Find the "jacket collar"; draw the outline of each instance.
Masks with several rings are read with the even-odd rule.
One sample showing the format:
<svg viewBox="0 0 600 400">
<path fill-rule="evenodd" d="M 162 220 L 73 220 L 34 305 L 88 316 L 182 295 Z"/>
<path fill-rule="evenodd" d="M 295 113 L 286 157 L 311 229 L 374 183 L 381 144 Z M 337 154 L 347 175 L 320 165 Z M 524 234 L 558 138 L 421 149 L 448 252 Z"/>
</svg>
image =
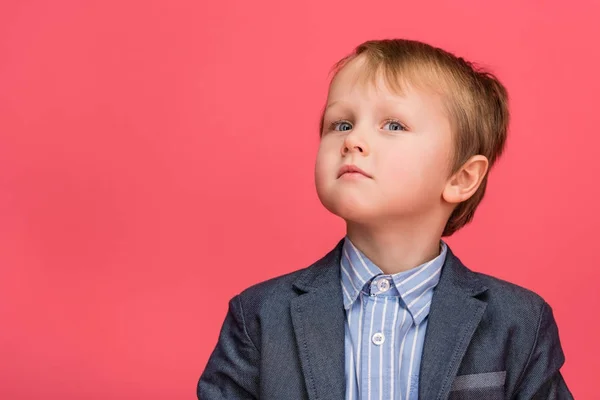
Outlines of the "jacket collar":
<svg viewBox="0 0 600 400">
<path fill-rule="evenodd" d="M 304 374 L 309 399 L 335 400 L 345 397 L 345 314 L 340 277 L 340 262 L 344 239 L 341 239 L 331 251 L 302 272 L 293 284 L 300 294 L 291 301 L 291 316 L 298 348 L 301 367 Z M 483 282 L 455 256 L 449 246 L 438 284 L 435 288 L 430 308 L 419 376 L 419 398 L 446 399 L 467 347 L 488 303 L 474 297 L 488 289 Z"/>
</svg>

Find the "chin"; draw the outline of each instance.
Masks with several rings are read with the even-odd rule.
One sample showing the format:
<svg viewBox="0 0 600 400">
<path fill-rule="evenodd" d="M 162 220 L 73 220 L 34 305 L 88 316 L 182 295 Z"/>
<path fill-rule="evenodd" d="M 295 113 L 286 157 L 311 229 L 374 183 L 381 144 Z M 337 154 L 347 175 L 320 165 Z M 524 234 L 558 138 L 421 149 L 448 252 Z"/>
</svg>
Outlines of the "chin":
<svg viewBox="0 0 600 400">
<path fill-rule="evenodd" d="M 347 198 L 342 201 L 338 200 L 329 200 L 320 198 L 321 202 L 325 208 L 333 214 L 338 216 L 344 220 L 359 223 L 367 223 L 376 219 L 379 213 L 377 212 L 376 208 L 357 202 L 352 202 Z"/>
</svg>

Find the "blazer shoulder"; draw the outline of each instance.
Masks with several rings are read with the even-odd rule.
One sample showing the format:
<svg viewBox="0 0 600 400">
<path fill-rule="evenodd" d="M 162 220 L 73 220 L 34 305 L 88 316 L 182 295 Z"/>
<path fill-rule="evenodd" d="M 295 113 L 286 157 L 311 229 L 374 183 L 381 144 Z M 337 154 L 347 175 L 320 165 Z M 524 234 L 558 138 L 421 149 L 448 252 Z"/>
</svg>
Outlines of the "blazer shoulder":
<svg viewBox="0 0 600 400">
<path fill-rule="evenodd" d="M 298 292 L 294 287 L 294 283 L 319 274 L 320 269 L 322 269 L 324 260 L 328 259 L 331 253 L 315 261 L 308 266 L 296 269 L 284 274 L 279 275 L 256 283 L 242 290 L 239 295 L 242 304 L 248 304 L 248 312 L 259 313 L 265 305 L 270 308 L 277 308 L 286 306 L 290 299 L 297 296 Z"/>
<path fill-rule="evenodd" d="M 291 300 L 298 296 L 298 292 L 294 287 L 295 282 L 308 275 L 313 275 L 318 273 L 316 270 L 321 267 L 317 261 L 309 266 L 276 276 L 272 278 L 258 282 L 242 290 L 239 294 L 234 297 L 238 298 L 244 323 L 249 336 L 255 345 L 260 348 L 260 335 L 261 330 L 273 325 L 283 323 L 290 315 L 289 309 Z"/>
<path fill-rule="evenodd" d="M 240 296 L 248 300 L 253 299 L 262 299 L 283 294 L 286 294 L 292 291 L 292 285 L 304 272 L 313 267 L 312 264 L 311 266 L 298 269 L 252 284 L 241 291 Z"/>
<path fill-rule="evenodd" d="M 539 315 L 545 304 L 549 306 L 544 298 L 538 293 L 531 289 L 501 278 L 491 275 L 479 272 L 472 272 L 489 288 L 485 293 L 487 302 L 495 308 L 503 309 L 508 313 L 515 315 L 531 314 L 532 317 Z"/>
<path fill-rule="evenodd" d="M 276 276 L 272 278 L 258 282 L 244 289 L 240 294 L 241 298 L 256 304 L 264 301 L 268 299 L 271 304 L 274 301 L 295 297 L 298 293 L 294 285 L 295 283 L 301 287 L 306 284 L 311 285 L 316 277 L 323 277 L 326 281 L 333 279 L 336 274 L 336 266 L 339 261 L 339 251 L 343 242 L 343 238 L 327 253 L 314 261 L 308 266 L 295 269 L 290 272 Z M 325 275 L 324 272 L 330 272 Z"/>
</svg>

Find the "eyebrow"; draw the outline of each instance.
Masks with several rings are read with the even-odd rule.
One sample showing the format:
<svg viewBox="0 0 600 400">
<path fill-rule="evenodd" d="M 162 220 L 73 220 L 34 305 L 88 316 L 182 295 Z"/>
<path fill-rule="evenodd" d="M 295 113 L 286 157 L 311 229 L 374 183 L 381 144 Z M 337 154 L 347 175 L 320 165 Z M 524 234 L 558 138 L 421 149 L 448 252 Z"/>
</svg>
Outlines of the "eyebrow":
<svg viewBox="0 0 600 400">
<path fill-rule="evenodd" d="M 329 104 L 325 107 L 325 111 L 331 107 L 339 102 L 340 101 L 335 101 Z"/>
<path fill-rule="evenodd" d="M 339 104 L 343 104 L 341 105 L 348 104 L 343 100 L 336 100 L 327 105 L 326 106 L 323 110 L 324 114 L 327 110 L 333 106 Z M 384 100 L 384 103 L 390 103 L 395 107 L 400 106 L 400 107 L 404 106 L 404 102 L 400 101 L 388 100 Z M 382 105 L 377 106 L 381 108 Z M 351 107 L 350 105 L 347 106 Z"/>
</svg>

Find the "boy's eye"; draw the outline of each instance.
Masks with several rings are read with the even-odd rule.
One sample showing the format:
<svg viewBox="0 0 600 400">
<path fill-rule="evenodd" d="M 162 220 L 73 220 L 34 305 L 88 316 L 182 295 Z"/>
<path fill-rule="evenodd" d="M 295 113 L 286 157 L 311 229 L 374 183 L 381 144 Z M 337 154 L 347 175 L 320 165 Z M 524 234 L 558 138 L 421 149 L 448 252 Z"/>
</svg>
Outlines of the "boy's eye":
<svg viewBox="0 0 600 400">
<path fill-rule="evenodd" d="M 347 131 L 351 129 L 353 127 L 352 126 L 349 122 L 345 121 L 336 121 L 331 124 L 331 127 L 335 130 L 343 131 Z"/>
<path fill-rule="evenodd" d="M 402 124 L 397 121 L 392 120 L 385 123 L 384 128 L 387 124 L 388 125 L 390 126 L 390 130 L 396 131 L 401 130 L 406 130 L 406 129 Z"/>
<path fill-rule="evenodd" d="M 352 124 L 347 121 L 336 121 L 331 124 L 331 129 L 338 131 L 347 131 L 352 129 Z M 389 130 L 394 131 L 403 131 L 408 129 L 398 121 L 394 120 L 388 120 L 383 126 L 385 127 L 389 125 Z"/>
</svg>

